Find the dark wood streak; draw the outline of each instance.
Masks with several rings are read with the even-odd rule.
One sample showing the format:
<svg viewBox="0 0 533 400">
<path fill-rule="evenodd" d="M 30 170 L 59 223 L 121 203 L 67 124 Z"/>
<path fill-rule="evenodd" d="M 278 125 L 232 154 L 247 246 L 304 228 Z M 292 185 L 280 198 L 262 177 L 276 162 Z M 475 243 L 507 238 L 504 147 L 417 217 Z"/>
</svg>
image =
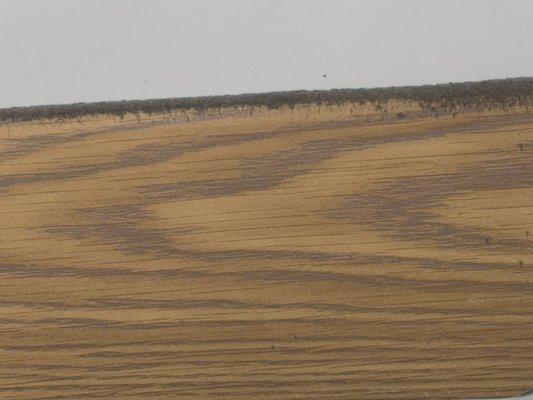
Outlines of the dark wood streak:
<svg viewBox="0 0 533 400">
<path fill-rule="evenodd" d="M 112 398 L 349 399 L 449 399 L 511 396 L 527 390 L 533 383 L 533 255 L 531 251 L 533 226 L 533 117 L 528 110 L 499 109 L 420 118 L 407 112 L 395 120 L 391 116 L 355 117 L 341 106 L 308 106 L 291 110 L 241 111 L 190 121 L 164 119 L 154 115 L 135 122 L 103 117 L 94 120 L 17 123 L 0 125 L 0 399 L 108 399 Z"/>
</svg>

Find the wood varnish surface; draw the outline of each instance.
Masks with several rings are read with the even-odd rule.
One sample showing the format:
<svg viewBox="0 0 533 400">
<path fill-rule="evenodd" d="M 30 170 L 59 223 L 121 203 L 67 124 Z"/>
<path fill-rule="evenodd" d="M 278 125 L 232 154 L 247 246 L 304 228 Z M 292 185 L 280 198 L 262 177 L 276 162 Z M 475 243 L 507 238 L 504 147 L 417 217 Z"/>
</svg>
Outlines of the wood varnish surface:
<svg viewBox="0 0 533 400">
<path fill-rule="evenodd" d="M 463 113 L 454 116 L 354 118 L 347 107 L 306 106 L 302 108 L 240 112 L 181 119 L 151 116 L 125 119 L 101 116 L 78 121 L 34 121 L 0 125 L 0 399 L 457 399 L 512 396 L 533 387 L 533 114 L 525 112 Z"/>
</svg>

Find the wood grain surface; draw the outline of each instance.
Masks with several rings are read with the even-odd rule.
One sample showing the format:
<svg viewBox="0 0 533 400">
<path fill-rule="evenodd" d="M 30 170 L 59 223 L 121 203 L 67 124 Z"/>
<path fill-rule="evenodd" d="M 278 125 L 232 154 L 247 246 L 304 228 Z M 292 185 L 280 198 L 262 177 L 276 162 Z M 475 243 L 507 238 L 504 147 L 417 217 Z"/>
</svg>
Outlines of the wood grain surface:
<svg viewBox="0 0 533 400">
<path fill-rule="evenodd" d="M 389 104 L 391 112 L 372 112 L 362 104 L 230 109 L 205 113 L 184 112 L 120 117 L 100 115 L 77 119 L 28 121 L 0 124 L 0 399 L 453 399 L 512 396 L 533 387 L 533 116 L 530 110 L 512 109 L 423 116 L 409 115 L 414 106 L 405 103 Z"/>
</svg>

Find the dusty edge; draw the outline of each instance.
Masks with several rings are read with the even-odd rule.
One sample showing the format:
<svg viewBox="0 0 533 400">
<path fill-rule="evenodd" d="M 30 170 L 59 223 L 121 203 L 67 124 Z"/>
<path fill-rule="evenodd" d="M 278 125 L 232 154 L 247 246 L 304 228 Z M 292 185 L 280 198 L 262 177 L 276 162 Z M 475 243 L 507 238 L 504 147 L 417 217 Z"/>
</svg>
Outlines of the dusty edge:
<svg viewBox="0 0 533 400">
<path fill-rule="evenodd" d="M 203 112 L 209 109 L 218 109 L 248 107 L 265 107 L 271 109 L 286 107 L 294 107 L 298 105 L 325 104 L 331 105 L 349 103 L 365 104 L 370 103 L 379 111 L 388 101 L 395 100 L 416 102 L 424 113 L 429 114 L 437 112 L 459 112 L 474 108 L 507 108 L 519 106 L 528 109 L 533 95 L 533 77 L 518 78 L 432 85 L 361 89 L 339 89 L 315 91 L 295 91 L 199 97 L 120 101 L 8 108 L 0 110 L 0 122 L 20 122 L 47 119 L 69 119 L 102 114 L 121 117 L 127 114 L 154 114 L 169 113 L 181 110 L 192 110 Z"/>
</svg>

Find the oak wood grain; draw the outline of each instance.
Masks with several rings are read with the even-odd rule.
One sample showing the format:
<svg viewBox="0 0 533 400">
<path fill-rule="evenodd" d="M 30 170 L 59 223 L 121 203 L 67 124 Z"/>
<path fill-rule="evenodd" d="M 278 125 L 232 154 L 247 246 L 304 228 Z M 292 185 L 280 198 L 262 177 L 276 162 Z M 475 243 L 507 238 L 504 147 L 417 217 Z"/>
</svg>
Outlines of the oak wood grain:
<svg viewBox="0 0 533 400">
<path fill-rule="evenodd" d="M 232 109 L 200 115 L 189 113 L 119 117 L 100 115 L 78 120 L 40 120 L 0 124 L 0 399 L 420 399 L 447 399 L 513 396 L 533 386 L 533 116 L 529 110 L 471 112 L 429 117 L 407 116 L 415 106 L 401 102 L 391 113 L 371 114 L 365 105 L 312 106 L 276 109 Z"/>
</svg>

